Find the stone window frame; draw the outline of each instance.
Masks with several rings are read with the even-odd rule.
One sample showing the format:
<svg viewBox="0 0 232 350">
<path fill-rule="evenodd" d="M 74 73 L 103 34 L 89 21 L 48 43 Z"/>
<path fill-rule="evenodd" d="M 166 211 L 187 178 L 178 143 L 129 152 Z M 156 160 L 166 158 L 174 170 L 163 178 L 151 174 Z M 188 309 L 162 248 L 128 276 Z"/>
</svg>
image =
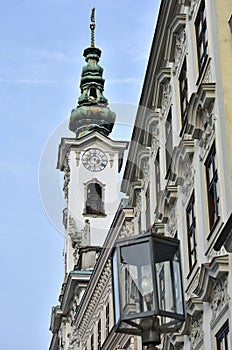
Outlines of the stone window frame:
<svg viewBox="0 0 232 350">
<path fill-rule="evenodd" d="M 197 262 L 197 253 L 196 232 L 196 217 L 195 196 L 195 192 L 193 191 L 192 193 L 186 209 L 186 216 L 187 230 L 188 250 L 189 270 L 190 272 L 193 269 Z"/>
<path fill-rule="evenodd" d="M 205 164 L 206 175 L 208 204 L 208 210 L 209 224 L 210 232 L 212 232 L 215 226 L 220 218 L 220 194 L 219 190 L 218 171 L 218 165 L 216 149 L 215 143 L 214 141 L 207 157 Z"/>
<path fill-rule="evenodd" d="M 100 350 L 101 348 L 102 335 L 102 331 L 101 318 L 98 320 L 97 327 L 97 349 Z"/>
<path fill-rule="evenodd" d="M 158 148 L 156 156 L 154 163 L 155 167 L 155 175 L 156 179 L 155 180 L 156 192 L 156 196 L 158 199 L 158 195 L 161 189 L 160 167 L 160 148 Z"/>
<path fill-rule="evenodd" d="M 205 0 L 202 0 L 199 7 L 195 22 L 195 27 L 196 39 L 197 51 L 198 65 L 200 76 L 202 72 L 208 57 L 208 37 L 207 20 L 205 4 Z"/>
<path fill-rule="evenodd" d="M 228 318 L 227 320 L 220 329 L 215 336 L 216 340 L 216 349 L 219 350 L 229 350 L 229 325 Z"/>
<path fill-rule="evenodd" d="M 151 203 L 150 192 L 150 184 L 148 184 L 145 194 L 145 200 L 146 204 L 145 209 L 146 225 L 146 230 L 149 230 L 151 226 L 152 222 L 151 224 L 151 218 L 150 207 Z"/>
<path fill-rule="evenodd" d="M 183 128 L 186 119 L 188 102 L 188 83 L 187 64 L 187 60 L 186 55 L 185 57 L 182 64 L 181 70 L 179 76 L 179 90 L 180 102 L 181 116 L 182 126 Z"/>
<path fill-rule="evenodd" d="M 108 336 L 110 329 L 110 308 L 109 301 L 106 305 L 105 312 L 105 333 L 106 337 Z"/>
<path fill-rule="evenodd" d="M 84 188 L 84 203 L 83 216 L 90 217 L 101 217 L 106 216 L 105 211 L 105 189 L 106 185 L 104 184 L 96 178 L 94 178 L 83 184 Z M 87 210 L 87 201 L 88 195 L 87 193 L 89 185 L 91 185 L 92 184 L 96 184 L 100 186 L 101 188 L 102 193 L 101 194 L 101 201 L 102 211 L 97 213 L 89 213 Z"/>
<path fill-rule="evenodd" d="M 94 334 L 93 332 L 90 338 L 90 350 L 94 350 Z"/>
<path fill-rule="evenodd" d="M 173 134 L 172 115 L 172 111 L 170 107 L 165 123 L 165 136 L 166 140 L 165 144 L 166 160 L 166 173 L 168 173 L 171 166 L 172 159 L 173 143 Z"/>
</svg>

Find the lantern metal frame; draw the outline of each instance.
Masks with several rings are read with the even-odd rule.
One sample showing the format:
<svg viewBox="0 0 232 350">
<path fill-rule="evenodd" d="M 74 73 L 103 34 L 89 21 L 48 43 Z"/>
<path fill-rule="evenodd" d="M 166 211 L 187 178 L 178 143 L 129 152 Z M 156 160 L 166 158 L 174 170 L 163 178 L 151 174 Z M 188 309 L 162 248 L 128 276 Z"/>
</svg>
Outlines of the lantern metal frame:
<svg viewBox="0 0 232 350">
<path fill-rule="evenodd" d="M 142 341 L 143 345 L 153 344 L 158 345 L 160 342 L 160 334 L 179 330 L 182 326 L 185 319 L 185 309 L 184 304 L 182 275 L 180 258 L 179 241 L 178 239 L 156 234 L 149 231 L 139 235 L 117 240 L 111 254 L 112 262 L 113 296 L 114 303 L 115 331 L 117 332 L 138 335 L 142 336 Z M 157 265 L 168 262 L 164 267 L 170 269 L 169 276 L 171 279 L 171 290 L 167 291 L 172 298 L 173 304 L 173 310 L 166 310 L 162 307 L 160 298 L 161 292 L 158 282 L 158 278 Z M 134 297 L 131 303 L 125 301 L 128 295 L 127 287 L 125 271 L 129 277 L 129 283 L 134 286 L 134 289 L 140 301 Z M 152 280 L 145 281 L 141 276 L 141 272 L 149 265 Z M 151 292 L 146 294 L 141 292 L 141 287 L 143 283 L 147 289 L 150 281 L 151 283 Z M 133 250 L 141 253 L 133 256 Z M 178 306 L 175 304 L 177 300 L 177 295 L 179 298 Z M 146 305 L 146 310 L 138 305 Z M 133 270 L 135 278 L 130 274 Z M 139 274 L 141 278 L 139 283 Z"/>
</svg>

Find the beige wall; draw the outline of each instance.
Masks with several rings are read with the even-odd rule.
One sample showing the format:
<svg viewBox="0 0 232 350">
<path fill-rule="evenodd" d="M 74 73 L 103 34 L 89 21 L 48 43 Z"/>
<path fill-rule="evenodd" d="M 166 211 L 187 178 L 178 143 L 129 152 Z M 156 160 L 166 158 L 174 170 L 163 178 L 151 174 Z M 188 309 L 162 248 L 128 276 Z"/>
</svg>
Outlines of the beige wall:
<svg viewBox="0 0 232 350">
<path fill-rule="evenodd" d="M 219 51 L 221 67 L 222 86 L 223 90 L 224 100 L 224 107 L 226 119 L 226 127 L 228 140 L 228 144 L 230 156 L 230 177 L 232 181 L 232 34 L 228 22 L 232 13 L 232 0 L 216 0 L 216 13 L 218 25 L 218 35 Z"/>
</svg>

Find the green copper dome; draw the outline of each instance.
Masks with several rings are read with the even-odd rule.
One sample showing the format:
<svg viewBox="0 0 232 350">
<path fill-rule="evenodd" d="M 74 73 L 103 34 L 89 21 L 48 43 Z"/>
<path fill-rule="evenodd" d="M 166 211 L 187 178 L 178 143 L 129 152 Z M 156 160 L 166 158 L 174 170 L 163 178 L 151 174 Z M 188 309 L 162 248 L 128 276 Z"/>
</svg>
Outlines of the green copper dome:
<svg viewBox="0 0 232 350">
<path fill-rule="evenodd" d="M 115 121 L 116 115 L 108 106 L 108 100 L 103 96 L 104 87 L 103 68 L 98 63 L 101 56 L 101 50 L 94 46 L 94 31 L 95 27 L 94 10 L 93 10 L 91 18 L 92 23 L 91 23 L 90 27 L 92 35 L 91 40 L 91 47 L 85 49 L 83 55 L 87 63 L 83 68 L 82 71 L 80 84 L 81 94 L 78 100 L 78 104 L 76 108 L 72 110 L 70 118 L 69 127 L 70 130 L 76 133 L 76 137 L 79 138 L 95 130 L 100 132 L 107 136 L 112 130 Z"/>
</svg>

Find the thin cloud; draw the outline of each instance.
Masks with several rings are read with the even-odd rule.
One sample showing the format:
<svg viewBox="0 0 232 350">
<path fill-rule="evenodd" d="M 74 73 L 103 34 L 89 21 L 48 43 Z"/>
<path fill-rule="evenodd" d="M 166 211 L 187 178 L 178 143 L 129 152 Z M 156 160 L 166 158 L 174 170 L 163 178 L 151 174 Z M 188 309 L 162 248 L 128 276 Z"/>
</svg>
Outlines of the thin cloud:
<svg viewBox="0 0 232 350">
<path fill-rule="evenodd" d="M 55 82 L 51 80 L 47 80 L 31 79 L 10 79 L 0 78 L 0 83 L 10 84 L 27 85 L 43 85 L 54 84 Z"/>
<path fill-rule="evenodd" d="M 119 84 L 123 83 L 130 84 L 134 83 L 139 84 L 141 83 L 141 80 L 137 78 L 133 77 L 127 77 L 129 78 L 109 79 L 106 81 L 110 84 Z"/>
</svg>

